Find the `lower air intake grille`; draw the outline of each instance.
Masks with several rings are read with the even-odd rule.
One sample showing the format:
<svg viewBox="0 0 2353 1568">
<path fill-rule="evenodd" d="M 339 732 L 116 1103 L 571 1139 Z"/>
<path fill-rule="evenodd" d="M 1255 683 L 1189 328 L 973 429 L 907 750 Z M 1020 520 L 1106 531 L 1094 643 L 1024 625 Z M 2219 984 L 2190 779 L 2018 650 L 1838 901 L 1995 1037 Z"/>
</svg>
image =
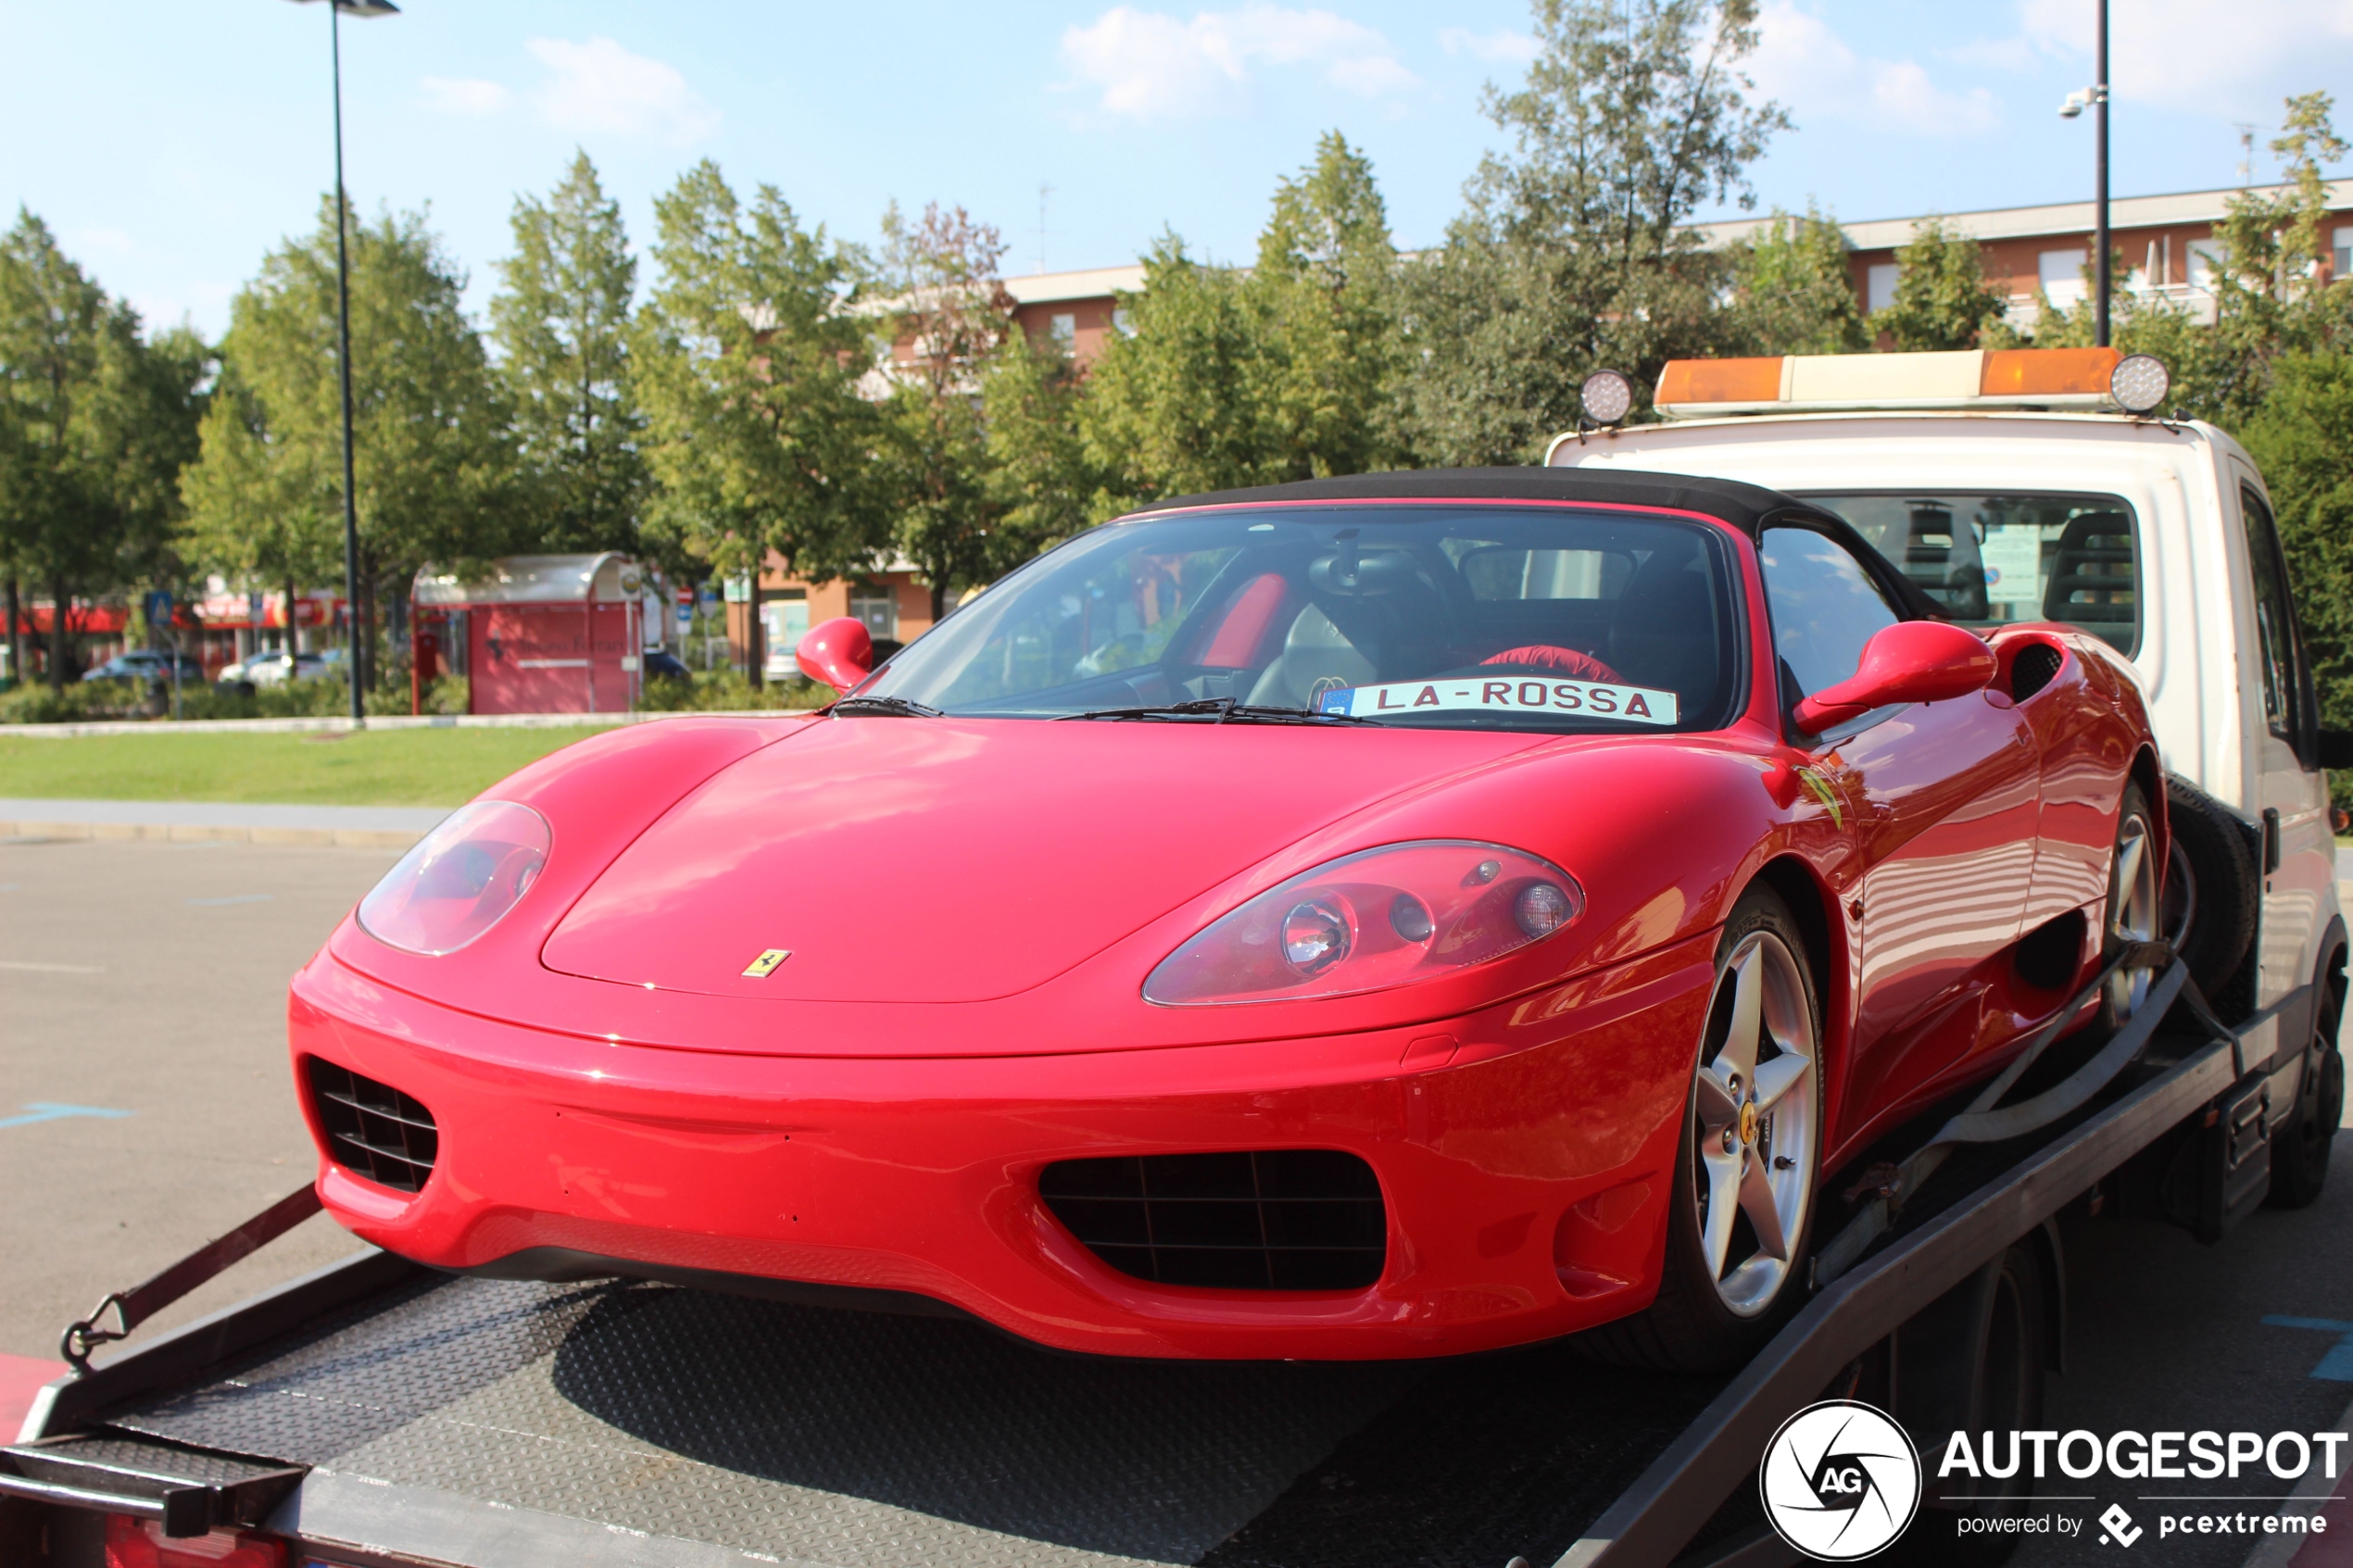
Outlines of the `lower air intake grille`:
<svg viewBox="0 0 2353 1568">
<path fill-rule="evenodd" d="M 1040 1173 L 1040 1195 L 1056 1218 L 1101 1261 L 1122 1273 L 1161 1284 L 1235 1289 L 1338 1290 L 1365 1288 L 1378 1281 L 1385 1262 L 1386 1214 L 1378 1180 L 1365 1160 L 1344 1152 L 1309 1149 L 1079 1160 L 1056 1162 Z"/>
<path fill-rule="evenodd" d="M 405 1192 L 419 1192 L 433 1170 L 437 1152 L 437 1127 L 430 1111 L 418 1101 L 395 1089 L 314 1057 L 308 1060 L 308 1073 L 314 1109 L 329 1138 L 331 1158 L 349 1170 L 384 1186 Z"/>
</svg>

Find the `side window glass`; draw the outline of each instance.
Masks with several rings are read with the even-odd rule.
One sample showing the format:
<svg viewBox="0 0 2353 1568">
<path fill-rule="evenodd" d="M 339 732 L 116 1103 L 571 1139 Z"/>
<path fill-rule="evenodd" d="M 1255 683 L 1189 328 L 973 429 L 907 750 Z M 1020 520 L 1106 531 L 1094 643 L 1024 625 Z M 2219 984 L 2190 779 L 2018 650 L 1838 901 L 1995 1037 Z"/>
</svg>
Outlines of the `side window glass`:
<svg viewBox="0 0 2353 1568">
<path fill-rule="evenodd" d="M 1864 647 L 1873 634 L 1900 620 L 1860 561 L 1842 545 L 1823 534 L 1806 529 L 1776 527 L 1762 533 L 1759 554 L 1773 621 L 1777 655 L 1803 694 L 1813 694 L 1850 677 L 1856 670 Z"/>
<path fill-rule="evenodd" d="M 2303 686 L 2298 648 L 2284 564 L 2271 516 L 2260 495 L 2250 486 L 2242 486 L 2241 501 L 2255 600 L 2262 698 L 2266 723 L 2272 734 L 2295 746 L 2299 742 Z"/>
</svg>

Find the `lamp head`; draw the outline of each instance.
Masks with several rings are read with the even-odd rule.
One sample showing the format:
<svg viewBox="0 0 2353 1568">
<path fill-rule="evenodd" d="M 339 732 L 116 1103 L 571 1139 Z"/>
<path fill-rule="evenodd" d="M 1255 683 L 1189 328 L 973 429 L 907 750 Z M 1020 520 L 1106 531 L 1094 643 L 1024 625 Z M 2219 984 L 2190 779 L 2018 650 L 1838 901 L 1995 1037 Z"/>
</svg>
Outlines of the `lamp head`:
<svg viewBox="0 0 2353 1568">
<path fill-rule="evenodd" d="M 399 7 L 389 0 L 329 0 L 336 12 L 362 19 L 370 19 L 399 14 Z M 314 3 L 314 0 L 296 0 L 296 3 Z"/>
</svg>

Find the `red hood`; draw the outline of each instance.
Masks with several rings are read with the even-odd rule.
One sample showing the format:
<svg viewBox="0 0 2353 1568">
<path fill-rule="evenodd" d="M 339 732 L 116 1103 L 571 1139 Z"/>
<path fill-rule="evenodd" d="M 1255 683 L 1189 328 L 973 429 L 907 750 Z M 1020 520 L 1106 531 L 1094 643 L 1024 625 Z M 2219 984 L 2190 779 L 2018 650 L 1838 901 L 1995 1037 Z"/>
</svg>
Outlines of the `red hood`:
<svg viewBox="0 0 2353 1568">
<path fill-rule="evenodd" d="M 764 748 L 708 780 L 621 853 L 560 922 L 541 955 L 559 972 L 665 990 L 789 1001 L 966 1002 L 1008 996 L 1038 985 L 1313 831 L 1392 794 L 1530 746 L 1542 737 L 1461 732 L 1392 732 L 1316 727 L 873 719 L 818 721 L 790 744 Z M 792 954 L 762 980 L 741 972 L 771 947 Z"/>
</svg>

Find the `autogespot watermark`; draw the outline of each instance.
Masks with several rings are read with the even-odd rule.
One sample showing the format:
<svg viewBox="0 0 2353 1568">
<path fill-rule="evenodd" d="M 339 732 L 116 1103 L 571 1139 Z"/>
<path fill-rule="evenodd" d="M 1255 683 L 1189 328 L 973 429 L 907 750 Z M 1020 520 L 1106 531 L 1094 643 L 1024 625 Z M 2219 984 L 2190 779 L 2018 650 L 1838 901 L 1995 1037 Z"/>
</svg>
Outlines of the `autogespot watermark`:
<svg viewBox="0 0 2353 1568">
<path fill-rule="evenodd" d="M 2127 1549 L 2180 1536 L 2320 1536 L 2329 1528 L 2317 1497 L 2297 1500 L 2285 1491 L 2207 1496 L 2151 1489 L 2098 1510 L 2094 1494 L 2050 1489 L 2067 1483 L 2131 1481 L 2154 1486 L 2171 1481 L 2267 1486 L 2340 1477 L 2349 1436 L 2344 1432 L 2091 1431 L 2026 1430 L 1950 1434 L 1930 1474 L 1909 1436 L 1888 1413 L 1856 1400 L 1829 1400 L 1808 1407 L 1786 1421 L 1768 1445 L 1759 1472 L 1760 1493 L 1770 1525 L 1790 1546 L 1817 1562 L 1853 1562 L 1875 1556 L 1913 1530 L 1968 1536 L 2092 1535 L 2100 1545 Z"/>
</svg>

